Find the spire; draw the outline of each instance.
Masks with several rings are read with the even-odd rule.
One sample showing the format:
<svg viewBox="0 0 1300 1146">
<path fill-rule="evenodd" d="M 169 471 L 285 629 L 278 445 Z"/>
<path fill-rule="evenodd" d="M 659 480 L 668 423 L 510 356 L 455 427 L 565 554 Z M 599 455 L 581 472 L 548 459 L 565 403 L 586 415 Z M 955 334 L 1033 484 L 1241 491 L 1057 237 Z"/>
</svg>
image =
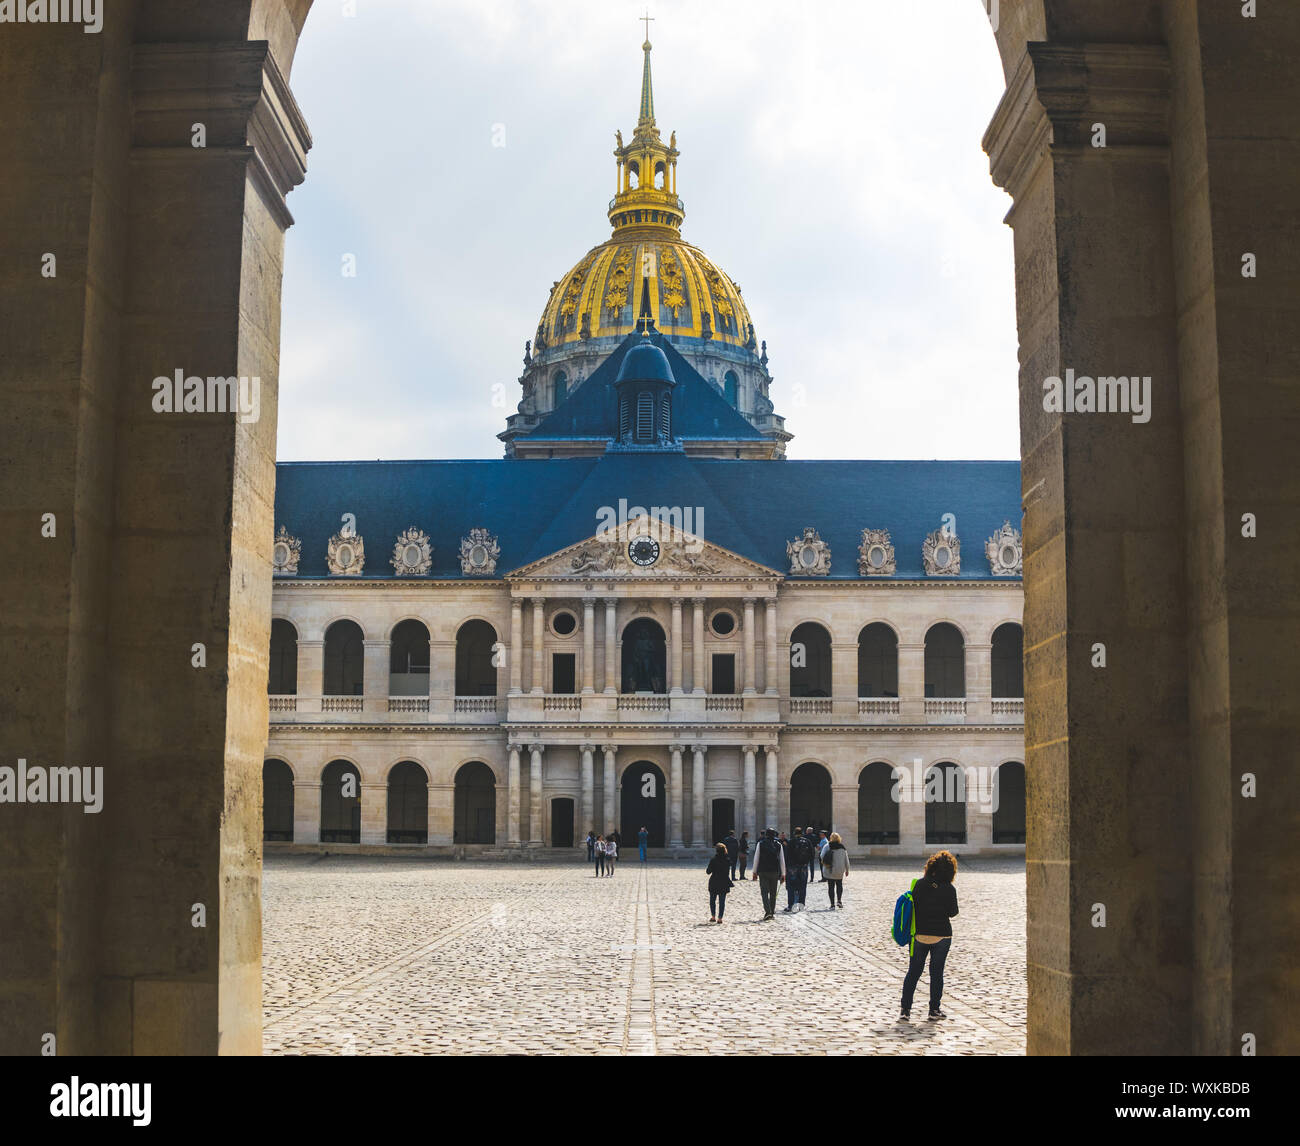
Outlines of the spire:
<svg viewBox="0 0 1300 1146">
<path fill-rule="evenodd" d="M 648 23 L 654 19 L 647 15 L 641 18 L 646 24 L 646 38 L 642 46 L 644 54 L 641 94 L 638 123 L 637 127 L 639 132 L 643 127 L 654 127 L 654 115 L 651 70 L 651 52 L 652 48 L 648 33 Z"/>
</svg>

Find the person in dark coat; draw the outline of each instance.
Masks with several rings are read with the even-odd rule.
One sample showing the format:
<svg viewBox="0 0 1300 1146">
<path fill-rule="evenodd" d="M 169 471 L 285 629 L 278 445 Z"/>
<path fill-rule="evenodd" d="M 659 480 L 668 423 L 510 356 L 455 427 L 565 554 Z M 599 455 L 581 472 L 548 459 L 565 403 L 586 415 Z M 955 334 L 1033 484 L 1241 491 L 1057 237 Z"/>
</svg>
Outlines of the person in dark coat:
<svg viewBox="0 0 1300 1146">
<path fill-rule="evenodd" d="M 725 844 L 720 842 L 716 846 L 714 857 L 710 860 L 706 870 L 709 877 L 710 922 L 722 923 L 724 914 L 726 897 L 733 885 L 730 875 L 732 862 Z"/>
<path fill-rule="evenodd" d="M 736 878 L 740 846 L 733 827 L 724 838 L 722 842 L 726 849 L 730 862 L 730 877 L 733 881 Z"/>
<path fill-rule="evenodd" d="M 903 987 L 900 1020 L 909 1020 L 914 993 L 928 955 L 930 962 L 930 983 L 929 1020 L 946 1018 L 941 1009 L 944 965 L 952 942 L 951 918 L 958 914 L 957 896 L 953 884 L 957 868 L 956 858 L 945 849 L 932 855 L 926 865 L 923 877 L 912 888 L 914 931 L 909 967 Z"/>
</svg>

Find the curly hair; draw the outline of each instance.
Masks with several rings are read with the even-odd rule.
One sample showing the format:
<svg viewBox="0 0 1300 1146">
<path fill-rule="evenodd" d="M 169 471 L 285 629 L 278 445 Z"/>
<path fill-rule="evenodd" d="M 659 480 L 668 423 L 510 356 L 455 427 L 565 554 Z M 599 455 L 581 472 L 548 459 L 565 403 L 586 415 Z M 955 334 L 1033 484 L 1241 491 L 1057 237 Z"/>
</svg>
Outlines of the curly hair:
<svg viewBox="0 0 1300 1146">
<path fill-rule="evenodd" d="M 951 883 L 955 877 L 957 869 L 957 861 L 955 856 L 947 850 L 942 850 L 931 856 L 927 862 L 924 871 L 925 877 L 944 883 Z"/>
</svg>

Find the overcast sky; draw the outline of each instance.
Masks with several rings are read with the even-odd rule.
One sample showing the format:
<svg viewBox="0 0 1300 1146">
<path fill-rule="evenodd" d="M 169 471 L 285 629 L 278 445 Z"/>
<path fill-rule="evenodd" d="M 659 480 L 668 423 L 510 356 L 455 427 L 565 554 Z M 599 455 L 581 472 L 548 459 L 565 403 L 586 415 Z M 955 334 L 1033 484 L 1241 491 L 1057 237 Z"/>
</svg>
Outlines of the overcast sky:
<svg viewBox="0 0 1300 1146">
<path fill-rule="evenodd" d="M 662 133 L 677 130 L 684 238 L 700 247 L 742 287 L 759 337 L 768 341 L 774 407 L 788 419 L 791 458 L 1018 458 L 1012 233 L 1002 222 L 1011 200 L 992 184 L 980 140 L 1003 89 L 994 42 L 979 0 L 821 0 L 804 6 L 758 0 L 658 0 L 650 6 L 656 117 Z M 499 432 L 518 399 L 524 341 L 532 337 L 552 284 L 611 232 L 604 211 L 614 191 L 613 132 L 633 133 L 639 99 L 643 5 L 613 0 L 355 0 L 356 16 L 345 16 L 345 0 L 316 0 L 294 62 L 292 86 L 314 135 L 306 183 L 288 198 L 296 223 L 287 237 L 279 424 L 280 459 L 500 457 Z M 356 278 L 340 273 L 345 254 L 356 256 Z"/>
</svg>

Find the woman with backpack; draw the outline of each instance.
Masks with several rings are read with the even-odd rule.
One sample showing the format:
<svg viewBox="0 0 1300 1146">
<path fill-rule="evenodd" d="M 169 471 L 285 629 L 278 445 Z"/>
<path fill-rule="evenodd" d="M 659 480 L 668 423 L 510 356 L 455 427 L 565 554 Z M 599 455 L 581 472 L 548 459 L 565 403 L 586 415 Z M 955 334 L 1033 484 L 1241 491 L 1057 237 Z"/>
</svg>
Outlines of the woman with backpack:
<svg viewBox="0 0 1300 1146">
<path fill-rule="evenodd" d="M 709 879 L 708 885 L 710 908 L 710 923 L 722 923 L 725 910 L 725 902 L 727 895 L 734 885 L 730 875 L 731 859 L 725 843 L 717 843 L 715 852 L 706 869 Z"/>
<path fill-rule="evenodd" d="M 957 896 L 953 884 L 957 868 L 956 858 L 949 851 L 943 850 L 932 855 L 926 864 L 923 877 L 916 882 L 912 890 L 914 933 L 912 938 L 910 963 L 903 987 L 900 1019 L 908 1021 L 916 987 L 928 955 L 930 960 L 930 985 L 929 1020 L 947 1018 L 940 1008 L 943 988 L 943 971 L 952 941 L 951 918 L 958 914 Z"/>
<path fill-rule="evenodd" d="M 827 885 L 830 908 L 843 907 L 842 900 L 843 881 L 849 870 L 848 852 L 838 833 L 832 833 L 829 838 L 829 843 L 824 853 L 823 864 L 823 877 Z"/>
</svg>

